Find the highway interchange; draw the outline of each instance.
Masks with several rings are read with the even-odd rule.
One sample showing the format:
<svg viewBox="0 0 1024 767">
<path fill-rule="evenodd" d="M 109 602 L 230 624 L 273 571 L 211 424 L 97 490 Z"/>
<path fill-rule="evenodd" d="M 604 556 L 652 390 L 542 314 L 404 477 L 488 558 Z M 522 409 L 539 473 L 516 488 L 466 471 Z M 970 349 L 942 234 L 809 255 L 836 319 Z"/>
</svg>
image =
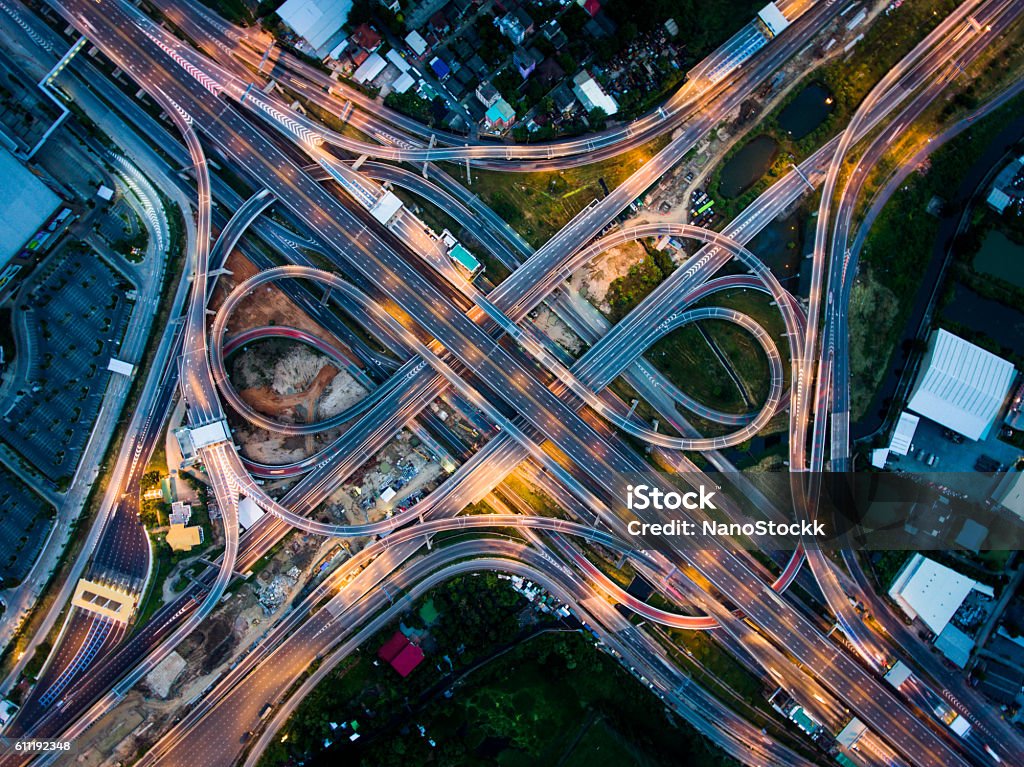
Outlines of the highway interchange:
<svg viewBox="0 0 1024 767">
<path fill-rule="evenodd" d="M 239 758 L 240 741 L 213 733 L 254 722 L 256 701 L 277 700 L 315 657 L 344 657 L 401 605 L 384 608 L 382 583 L 410 590 L 409 598 L 455 572 L 491 568 L 527 574 L 574 607 L 609 647 L 619 647 L 672 708 L 735 756 L 751 763 L 803 764 L 802 758 L 757 733 L 669 665 L 647 634 L 624 624 L 607 600 L 622 603 L 652 622 L 691 629 L 721 629 L 823 722 L 856 713 L 879 739 L 879 757 L 914 765 L 966 764 L 985 760 L 981 742 L 962 743 L 881 682 L 877 672 L 901 653 L 859 623 L 849 604 L 849 579 L 814 545 L 806 549 L 812 572 L 849 644 L 836 642 L 782 594 L 798 573 L 805 549 L 797 546 L 778 579 L 742 551 L 719 541 L 637 541 L 626 533 L 625 484 L 635 477 L 669 488 L 619 435 L 623 431 L 663 452 L 702 451 L 716 469 L 725 465 L 719 449 L 745 441 L 788 405 L 792 477 L 800 513 L 814 516 L 816 474 L 824 467 L 828 418 L 832 416 L 832 460 L 849 458 L 834 423 L 848 414 L 841 379 L 846 329 L 843 310 L 853 276 L 846 244 L 864 173 L 838 189 L 843 162 L 854 145 L 881 124 L 898 134 L 949 84 L 951 57 L 967 63 L 1016 20 L 1021 2 L 967 0 L 874 88 L 844 132 L 779 181 L 720 233 L 682 224 L 648 226 L 595 237 L 840 9 L 828 2 L 782 5 L 794 26 L 745 67 L 711 79 L 727 49 L 712 55 L 665 106 L 633 123 L 582 139 L 531 146 L 480 144 L 423 147 L 424 132 L 406 119 L 367 106 L 356 91 L 345 93 L 349 111 L 368 135 L 406 130 L 408 144 L 355 142 L 294 114 L 273 96 L 247 86 L 260 51 L 242 33 L 189 3 L 163 9 L 218 61 L 200 54 L 119 1 L 70 0 L 52 5 L 162 106 L 185 141 L 195 186 L 197 221 L 189 239 L 191 289 L 177 348 L 179 363 L 152 404 L 154 414 L 163 414 L 177 385 L 194 428 L 223 420 L 222 396 L 255 425 L 287 433 L 303 433 L 241 407 L 227 380 L 225 334 L 233 305 L 264 283 L 302 279 L 327 285 L 350 317 L 402 359 L 362 405 L 344 415 L 353 425 L 312 460 L 278 470 L 246 463 L 226 440 L 200 448 L 224 520 L 226 547 L 218 570 L 115 649 L 60 699 L 38 702 L 28 732 L 72 738 L 109 709 L 214 609 L 236 571 L 244 571 L 290 528 L 345 538 L 386 534 L 339 567 L 327 583 L 342 586 L 323 609 L 312 610 L 332 592 L 325 582 L 144 758 L 151 763 L 189 763 L 214 739 L 221 750 L 207 763 L 228 764 Z M 420 164 L 452 159 L 508 171 L 567 166 L 624 151 L 667 131 L 677 131 L 664 150 L 534 253 L 468 196 L 445 208 L 471 226 L 486 226 L 485 242 L 516 270 L 486 293 L 431 266 L 410 250 L 411 239 L 375 226 L 353 198 L 341 199 L 322 185 L 326 176 L 359 194 L 376 194 L 381 177 L 400 185 L 404 171 L 374 161 L 361 173 L 340 162 L 334 151 Z M 683 323 L 710 316 L 736 322 L 759 340 L 770 366 L 770 393 L 759 412 L 730 425 L 726 437 L 700 437 L 680 418 L 667 420 L 683 437 L 661 434 L 634 419 L 606 387 L 622 373 L 651 403 L 689 401 L 641 358 L 655 340 Z M 367 525 L 327 525 L 308 516 L 349 474 L 447 390 L 500 430 L 432 493 L 407 511 Z M 606 328 L 557 290 L 568 275 L 616 243 L 665 235 L 706 243 L 620 324 Z M 271 203 L 302 223 L 338 269 L 331 273 L 304 263 L 272 266 L 239 285 L 208 321 L 209 278 Z M 824 180 L 807 313 L 743 243 L 806 190 L 806 178 Z M 706 615 L 678 615 L 649 607 L 613 586 L 563 535 L 623 549 Z M 577 523 L 530 516 L 458 517 L 516 471 L 524 471 L 582 517 Z M 213 243 L 213 196 L 204 142 L 264 190 L 242 204 Z M 749 316 L 696 302 L 737 286 L 770 293 L 785 321 L 785 350 Z M 569 359 L 528 324 L 529 313 L 546 300 L 592 345 L 579 360 Z M 491 527 L 519 527 L 532 545 L 477 538 L 424 553 L 422 540 L 439 531 Z M 276 63 L 288 85 L 334 110 L 340 108 L 308 66 L 283 53 Z M 1023 752 L 1020 739 L 994 716 L 978 728 L 1006 758 Z M 305 475 L 282 499 L 274 501 L 253 477 L 283 470 Z M 269 514 L 239 541 L 237 503 L 244 493 Z M 452 200 L 452 179 L 412 177 L 428 198 Z M 678 571 L 693 567 L 712 587 L 710 594 L 694 589 Z M 858 161 L 865 170 L 879 160 L 886 142 L 876 139 Z M 728 262 L 740 262 L 747 274 L 715 277 Z M 85 653 L 89 629 L 65 654 Z M 280 724 L 299 698 L 293 698 L 272 720 Z M 135 471 L 124 484 L 130 498 L 137 494 Z M 154 438 L 149 419 L 139 448 Z"/>
</svg>

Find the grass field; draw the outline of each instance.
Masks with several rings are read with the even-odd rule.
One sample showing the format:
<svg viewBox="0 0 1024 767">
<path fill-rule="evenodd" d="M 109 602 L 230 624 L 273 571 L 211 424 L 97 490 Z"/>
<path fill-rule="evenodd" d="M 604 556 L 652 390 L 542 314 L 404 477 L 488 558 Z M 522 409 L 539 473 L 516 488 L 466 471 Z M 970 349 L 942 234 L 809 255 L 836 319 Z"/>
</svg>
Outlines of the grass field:
<svg viewBox="0 0 1024 767">
<path fill-rule="evenodd" d="M 620 184 L 668 143 L 668 137 L 662 136 L 643 146 L 613 158 L 581 167 L 563 170 L 526 173 L 507 173 L 495 171 L 474 170 L 472 183 L 468 189 L 480 196 L 490 207 L 535 247 L 541 246 L 573 217 L 593 201 L 605 197 L 600 178 L 611 191 Z M 449 166 L 448 171 L 461 179 L 459 168 Z"/>
<path fill-rule="evenodd" d="M 674 331 L 653 345 L 646 356 L 678 387 L 704 404 L 729 412 L 745 412 L 749 409 L 739 389 L 696 326 L 688 325 Z M 766 356 L 755 339 L 744 330 L 729 322 L 710 320 L 701 323 L 704 330 L 727 358 L 757 409 L 767 396 L 769 385 L 769 370 Z M 753 318 L 772 335 L 783 358 L 783 366 L 788 380 L 788 349 L 782 334 L 784 327 L 779 311 L 770 305 L 768 295 L 753 291 L 728 291 L 711 298 L 707 303 L 735 309 Z"/>
</svg>

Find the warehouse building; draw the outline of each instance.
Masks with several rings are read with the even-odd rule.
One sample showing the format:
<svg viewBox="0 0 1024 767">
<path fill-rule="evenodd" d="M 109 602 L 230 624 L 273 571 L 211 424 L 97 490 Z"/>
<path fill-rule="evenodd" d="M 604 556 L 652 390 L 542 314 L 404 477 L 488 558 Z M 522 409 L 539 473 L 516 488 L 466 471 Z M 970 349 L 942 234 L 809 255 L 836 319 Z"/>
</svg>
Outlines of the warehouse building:
<svg viewBox="0 0 1024 767">
<path fill-rule="evenodd" d="M 975 441 L 985 438 L 998 417 L 1007 398 L 1016 373 L 1011 363 L 941 328 L 932 335 L 916 385 L 907 405 L 908 409 Z"/>
<path fill-rule="evenodd" d="M 322 50 L 346 22 L 353 4 L 351 0 L 287 0 L 276 12 L 280 17 L 296 34 L 305 39 L 312 48 Z"/>
<path fill-rule="evenodd" d="M 977 590 L 989 596 L 993 595 L 993 589 L 918 553 L 911 558 L 900 572 L 887 593 L 910 619 L 919 619 L 936 635 L 941 635 L 956 612 L 972 590 Z"/>
</svg>

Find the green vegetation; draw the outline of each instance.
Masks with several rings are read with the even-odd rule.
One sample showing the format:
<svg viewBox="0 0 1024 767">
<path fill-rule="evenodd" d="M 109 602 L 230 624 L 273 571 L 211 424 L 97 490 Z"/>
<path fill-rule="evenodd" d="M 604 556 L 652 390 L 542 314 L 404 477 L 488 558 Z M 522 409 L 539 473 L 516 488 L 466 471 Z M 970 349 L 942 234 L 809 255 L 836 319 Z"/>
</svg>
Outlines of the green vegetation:
<svg viewBox="0 0 1024 767">
<path fill-rule="evenodd" d="M 887 591 L 899 572 L 910 557 L 910 553 L 906 551 L 880 551 L 870 553 L 871 570 L 881 591 Z"/>
<path fill-rule="evenodd" d="M 52 649 L 52 644 L 49 640 L 45 640 L 37 645 L 33 655 L 24 668 L 24 674 L 32 679 L 37 679 L 44 666 L 49 655 Z"/>
<path fill-rule="evenodd" d="M 695 60 L 703 58 L 756 16 L 756 12 L 765 4 L 757 0 L 741 0 L 724 4 L 718 0 L 609 0 L 602 8 L 620 27 L 619 36 L 626 39 L 629 32 L 649 32 L 672 17 L 680 28 L 679 39 L 686 41 L 688 54 Z"/>
<path fill-rule="evenodd" d="M 153 615 L 163 604 L 162 588 L 175 563 L 171 549 L 163 542 L 151 537 L 152 572 L 145 595 L 140 600 L 134 624 L 137 629 L 145 626 Z"/>
<path fill-rule="evenodd" d="M 422 642 L 429 658 L 407 678 L 401 681 L 387 664 L 375 664 L 372 655 L 348 657 L 298 708 L 282 734 L 288 734 L 285 744 L 278 737 L 261 759 L 261 765 L 307 763 L 328 764 L 346 756 L 364 764 L 504 765 L 560 764 L 581 767 L 622 764 L 667 765 L 694 763 L 714 767 L 735 764 L 709 747 L 699 735 L 668 716 L 660 702 L 610 658 L 598 651 L 584 634 L 539 627 L 522 629 L 525 601 L 492 574 L 458 577 L 434 590 L 429 598 L 439 614 Z M 329 724 L 357 721 L 361 739 L 353 746 Z M 424 599 L 404 616 L 405 625 L 427 631 L 419 611 Z M 394 630 L 391 626 L 367 646 L 374 649 Z M 324 750 L 321 743 L 329 737 L 340 745 Z"/>
<path fill-rule="evenodd" d="M 775 161 L 762 178 L 743 194 L 732 200 L 724 199 L 718 191 L 721 169 L 748 141 L 737 142 L 726 154 L 713 171 L 708 193 L 719 200 L 718 212 L 728 221 L 746 207 L 776 180 L 788 172 L 792 163 L 799 163 L 846 125 L 860 103 L 885 74 L 958 4 L 954 0 L 922 0 L 905 4 L 888 15 L 880 15 L 865 32 L 864 37 L 854 48 L 850 56 L 808 71 L 807 83 L 817 79 L 834 97 L 833 109 L 817 128 L 800 140 L 794 141 L 778 123 L 779 115 L 799 94 L 805 86 L 799 83 L 757 126 L 757 135 L 767 134 L 780 145 Z"/>
<path fill-rule="evenodd" d="M 920 278 L 932 257 L 939 226 L 939 220 L 927 212 L 928 204 L 936 197 L 942 199 L 958 188 L 965 174 L 984 153 L 1009 119 L 1024 110 L 1024 96 L 1019 96 L 933 153 L 927 170 L 909 178 L 890 199 L 872 227 L 861 258 L 869 276 L 861 279 L 864 291 L 875 300 L 866 302 L 868 307 L 854 311 L 850 318 L 851 348 L 851 377 L 869 386 L 876 375 L 870 371 L 889 369 L 883 362 L 892 358 L 920 286 Z M 872 399 L 874 388 L 858 394 L 855 384 L 852 389 L 862 409 Z M 954 273 L 964 277 L 969 267 L 960 264 Z M 959 242 L 954 245 L 954 253 L 970 252 Z M 882 313 L 872 310 L 882 306 Z"/>
<path fill-rule="evenodd" d="M 861 270 L 851 291 L 849 305 L 851 418 L 855 421 L 864 415 L 871 403 L 874 394 L 888 369 L 878 361 L 878 328 L 893 328 L 900 313 L 900 306 L 896 294 L 876 279 L 872 269 L 866 267 Z"/>
<path fill-rule="evenodd" d="M 680 389 L 706 405 L 729 412 L 745 412 L 758 409 L 767 397 L 770 379 L 767 358 L 757 341 L 746 331 L 731 323 L 717 320 L 707 320 L 690 324 L 673 331 L 653 345 L 646 356 L 655 365 Z M 766 295 L 752 291 L 728 291 L 715 296 L 709 303 L 735 309 L 750 316 L 772 334 L 784 362 L 784 373 L 789 375 L 788 350 L 782 337 L 784 328 L 781 317 Z M 741 382 L 742 392 L 708 342 L 714 343 L 729 361 L 732 372 Z"/>
<path fill-rule="evenodd" d="M 618 322 L 640 303 L 666 278 L 673 272 L 676 266 L 669 253 L 654 249 L 646 239 L 642 244 L 646 252 L 642 261 L 630 267 L 626 275 L 617 278 L 610 283 L 606 296 L 606 300 L 610 307 L 610 319 L 614 322 Z"/>
<path fill-rule="evenodd" d="M 664 135 L 638 148 L 612 158 L 585 166 L 558 171 L 548 171 L 519 174 L 474 169 L 470 190 L 478 194 L 502 218 L 536 248 L 544 244 L 572 218 L 593 201 L 605 196 L 599 180 L 603 179 L 609 190 L 614 189 L 665 146 L 669 139 Z M 448 171 L 458 177 L 460 169 L 449 165 Z"/>
<path fill-rule="evenodd" d="M 170 504 L 161 498 L 146 498 L 145 495 L 160 490 L 164 476 L 158 471 L 148 471 L 143 476 L 140 483 L 143 496 L 140 505 L 140 516 L 145 526 L 150 529 L 166 525 L 170 511 Z"/>
<path fill-rule="evenodd" d="M 399 93 L 392 91 L 384 98 L 384 105 L 417 120 L 421 123 L 431 126 L 439 126 L 447 113 L 447 107 L 442 96 L 436 96 L 431 100 L 426 99 L 411 90 L 404 93 Z"/>
<path fill-rule="evenodd" d="M 722 648 L 708 632 L 671 630 L 669 633 L 674 642 L 688 651 L 684 657 L 677 656 L 677 660 L 687 667 L 695 681 L 710 689 L 718 691 L 721 698 L 726 701 L 732 698 L 762 715 L 771 716 L 762 682 Z"/>
</svg>

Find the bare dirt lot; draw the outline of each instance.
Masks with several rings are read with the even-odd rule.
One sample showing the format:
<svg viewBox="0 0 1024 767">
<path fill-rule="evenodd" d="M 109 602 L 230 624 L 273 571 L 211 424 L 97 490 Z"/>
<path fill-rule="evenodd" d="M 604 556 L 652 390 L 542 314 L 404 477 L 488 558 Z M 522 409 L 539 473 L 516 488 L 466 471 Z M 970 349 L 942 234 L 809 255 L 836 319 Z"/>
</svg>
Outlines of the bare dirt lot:
<svg viewBox="0 0 1024 767">
<path fill-rule="evenodd" d="M 261 570 L 234 591 L 202 625 L 179 645 L 165 668 L 158 668 L 153 679 L 140 683 L 108 714 L 99 720 L 77 741 L 78 753 L 76 763 L 91 767 L 131 763 L 169 728 L 191 699 L 225 673 L 241 652 L 259 640 L 289 603 L 338 546 L 319 537 L 293 534 Z M 259 599 L 267 600 L 268 591 L 278 600 L 276 606 L 268 608 Z M 353 541 L 353 551 L 360 546 L 361 541 Z M 344 556 L 332 558 L 335 563 L 342 562 Z"/>
<path fill-rule="evenodd" d="M 349 351 L 343 342 L 312 319 L 274 285 L 265 285 L 239 303 L 229 324 L 230 333 L 235 333 L 248 328 L 276 325 L 301 329 L 326 341 L 344 351 Z M 225 296 L 238 284 L 252 276 L 258 271 L 248 259 L 234 251 L 227 261 L 226 266 L 233 274 L 220 277 L 210 305 L 215 309 L 221 305 Z"/>
<path fill-rule="evenodd" d="M 573 274 L 569 281 L 571 287 L 597 306 L 602 312 L 607 313 L 611 310 L 605 300 L 611 282 L 627 273 L 630 267 L 641 262 L 647 253 L 639 242 L 631 242 L 610 249 Z"/>
</svg>

